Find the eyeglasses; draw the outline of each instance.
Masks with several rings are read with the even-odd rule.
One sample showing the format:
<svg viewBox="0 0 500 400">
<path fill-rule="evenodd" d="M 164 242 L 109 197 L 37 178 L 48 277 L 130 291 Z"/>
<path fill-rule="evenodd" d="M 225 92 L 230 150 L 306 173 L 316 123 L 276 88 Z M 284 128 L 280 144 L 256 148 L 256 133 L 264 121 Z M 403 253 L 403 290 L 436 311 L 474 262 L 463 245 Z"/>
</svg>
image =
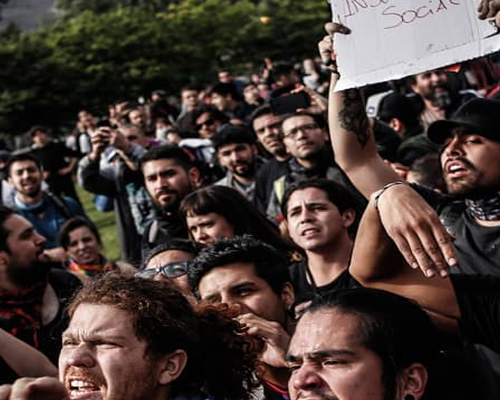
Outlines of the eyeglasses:
<svg viewBox="0 0 500 400">
<path fill-rule="evenodd" d="M 211 126 L 215 123 L 215 119 L 211 118 L 205 121 L 198 124 L 196 124 L 196 130 L 200 130 L 203 126 Z"/>
<path fill-rule="evenodd" d="M 145 269 L 134 274 L 134 276 L 144 279 L 154 279 L 155 276 L 159 274 L 166 278 L 176 278 L 181 276 L 187 274 L 188 268 L 192 265 L 192 261 L 183 260 L 181 261 L 176 261 L 168 263 L 166 265 L 154 268 Z"/>
<path fill-rule="evenodd" d="M 131 136 L 126 136 L 126 140 L 127 139 L 130 141 L 137 140 L 138 138 L 138 136 L 134 135 L 129 135 Z"/>
<path fill-rule="evenodd" d="M 307 124 L 300 126 L 296 127 L 287 132 L 283 132 L 283 137 L 286 138 L 290 138 L 295 139 L 300 131 L 304 133 L 309 133 L 315 130 L 316 129 L 318 129 L 318 125 L 314 123 L 309 123 L 311 124 Z"/>
</svg>

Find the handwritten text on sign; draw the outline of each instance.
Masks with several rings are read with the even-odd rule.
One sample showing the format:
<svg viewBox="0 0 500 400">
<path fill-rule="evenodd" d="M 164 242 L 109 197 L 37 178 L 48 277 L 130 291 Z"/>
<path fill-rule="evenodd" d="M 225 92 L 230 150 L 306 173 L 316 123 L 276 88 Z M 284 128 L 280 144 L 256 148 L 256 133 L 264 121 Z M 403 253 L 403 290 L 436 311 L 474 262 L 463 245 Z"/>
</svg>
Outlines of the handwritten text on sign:
<svg viewBox="0 0 500 400">
<path fill-rule="evenodd" d="M 477 2 L 472 0 L 332 0 L 333 19 L 349 27 L 353 32 L 349 36 L 337 35 L 335 41 L 342 77 L 339 88 L 358 86 L 398 78 L 472 58 L 497 50 L 500 46 L 499 35 L 485 39 L 497 31 L 489 21 L 479 21 L 476 14 Z"/>
</svg>

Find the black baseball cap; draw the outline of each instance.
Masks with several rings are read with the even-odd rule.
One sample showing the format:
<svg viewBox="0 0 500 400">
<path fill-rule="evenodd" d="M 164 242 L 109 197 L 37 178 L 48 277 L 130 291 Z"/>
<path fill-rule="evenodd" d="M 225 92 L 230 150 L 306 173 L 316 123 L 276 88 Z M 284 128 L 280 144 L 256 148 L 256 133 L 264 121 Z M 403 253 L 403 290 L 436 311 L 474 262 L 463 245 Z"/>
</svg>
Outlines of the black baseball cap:
<svg viewBox="0 0 500 400">
<path fill-rule="evenodd" d="M 462 105 L 453 115 L 450 119 L 437 121 L 431 124 L 428 129 L 427 134 L 431 141 L 438 144 L 443 144 L 446 139 L 450 134 L 452 129 L 459 127 L 465 128 L 469 130 L 473 133 L 495 141 L 500 141 L 500 101 L 481 98 L 477 98 L 469 101 Z"/>
</svg>

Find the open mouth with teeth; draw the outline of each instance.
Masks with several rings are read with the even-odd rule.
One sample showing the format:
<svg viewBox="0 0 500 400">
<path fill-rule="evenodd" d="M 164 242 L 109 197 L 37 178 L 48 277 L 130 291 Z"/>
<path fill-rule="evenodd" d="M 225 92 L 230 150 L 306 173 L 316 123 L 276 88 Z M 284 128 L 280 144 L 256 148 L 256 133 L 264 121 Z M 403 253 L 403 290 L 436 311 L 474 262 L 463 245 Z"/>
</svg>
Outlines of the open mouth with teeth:
<svg viewBox="0 0 500 400">
<path fill-rule="evenodd" d="M 302 236 L 306 236 L 317 233 L 318 231 L 318 229 L 316 228 L 309 228 L 304 230 L 303 230 L 301 234 Z"/>
<path fill-rule="evenodd" d="M 100 388 L 95 384 L 91 382 L 84 380 L 78 380 L 70 380 L 68 389 L 70 396 L 70 398 L 75 400 L 78 399 L 83 399 L 91 396 L 95 396 L 96 394 L 100 394 Z"/>
<path fill-rule="evenodd" d="M 463 166 L 462 164 L 454 163 L 448 166 L 446 170 L 449 177 L 453 178 L 454 177 L 459 177 L 464 175 L 468 173 L 468 169 Z"/>
</svg>

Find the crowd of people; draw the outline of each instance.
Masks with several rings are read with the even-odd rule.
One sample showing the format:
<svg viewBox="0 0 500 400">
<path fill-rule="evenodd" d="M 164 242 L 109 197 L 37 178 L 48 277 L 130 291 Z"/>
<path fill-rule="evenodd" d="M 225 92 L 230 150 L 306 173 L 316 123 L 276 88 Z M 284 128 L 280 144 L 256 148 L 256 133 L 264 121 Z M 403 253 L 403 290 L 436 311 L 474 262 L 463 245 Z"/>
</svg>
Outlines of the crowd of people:
<svg viewBox="0 0 500 400">
<path fill-rule="evenodd" d="M 29 130 L 31 148 L 0 152 L 1 181 L 0 230 L 0 384 L 0 400 L 141 400 L 190 399 L 236 400 L 253 399 L 288 400 L 473 400 L 500 399 L 500 77 L 497 66 L 487 58 L 465 62 L 458 73 L 440 69 L 360 89 L 334 91 L 343 67 L 335 62 L 335 38 L 350 31 L 342 25 L 329 23 L 319 46 L 319 59 L 306 59 L 301 67 L 266 60 L 264 70 L 247 77 L 234 78 L 228 70 L 220 70 L 217 82 L 205 90 L 195 87 L 182 88 L 179 108 L 163 90 L 154 91 L 146 104 L 131 101 L 114 104 L 101 117 L 81 109 L 75 131 L 57 140 L 41 125 Z M 97 210 L 114 211 L 121 252 L 120 260 L 107 260 L 98 228 L 83 209 L 74 182 L 92 194 Z M 500 0 L 482 0 L 478 17 L 495 17 L 500 9 Z"/>
</svg>

